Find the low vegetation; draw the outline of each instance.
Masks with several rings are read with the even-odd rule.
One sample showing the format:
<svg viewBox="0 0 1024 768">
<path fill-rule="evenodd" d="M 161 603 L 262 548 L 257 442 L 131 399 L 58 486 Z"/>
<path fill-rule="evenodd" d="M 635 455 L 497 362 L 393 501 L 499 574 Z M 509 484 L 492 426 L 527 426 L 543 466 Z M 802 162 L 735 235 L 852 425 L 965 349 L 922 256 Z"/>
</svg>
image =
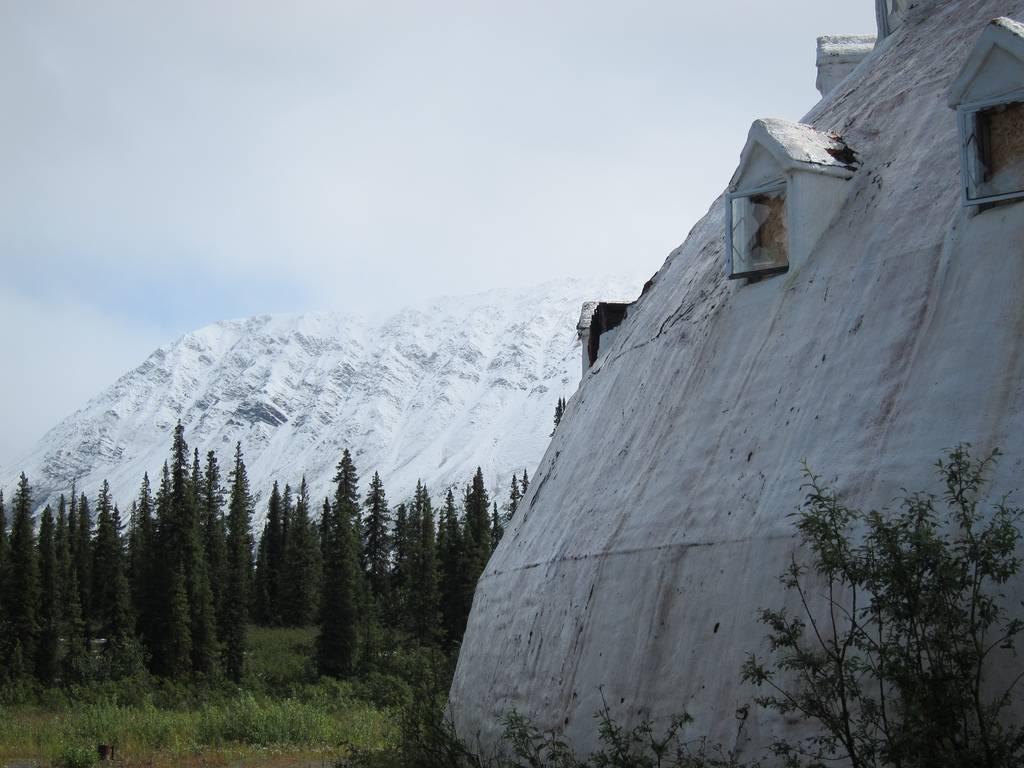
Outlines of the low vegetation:
<svg viewBox="0 0 1024 768">
<path fill-rule="evenodd" d="M 1013 719 L 1021 676 L 1001 675 L 1024 627 L 1020 603 L 1005 596 L 1019 593 L 1022 509 L 1003 499 L 988 499 L 988 482 L 998 451 L 978 460 L 961 445 L 936 464 L 941 492 L 908 494 L 891 509 L 867 512 L 851 508 L 837 491 L 807 470 L 804 502 L 794 519 L 802 545 L 781 577 L 782 589 L 796 596 L 800 611 L 762 610 L 768 655 L 751 655 L 738 673 L 759 692 L 748 705 L 805 721 L 802 738 L 778 741 L 766 755 L 738 755 L 692 731 L 692 721 L 684 711 L 660 732 L 649 720 L 627 728 L 613 719 L 607 706 L 595 715 L 598 751 L 578 756 L 557 732 L 545 732 L 514 711 L 506 716 L 504 741 L 488 756 L 461 740 L 443 714 L 453 661 L 475 579 L 501 520 L 496 510 L 487 521 L 476 481 L 467 488 L 461 520 L 449 500 L 436 528 L 425 491 L 391 522 L 379 477 L 374 477 L 360 517 L 350 456 L 342 457 L 335 500 L 325 504 L 315 557 L 304 565 L 320 580 L 314 591 L 318 625 L 286 627 L 294 596 L 271 565 L 287 563 L 287 530 L 297 530 L 288 491 L 271 494 L 272 509 L 258 549 L 247 614 L 263 624 L 242 626 L 240 651 L 234 661 L 219 638 L 217 665 L 170 676 L 153 663 L 144 633 L 96 638 L 101 619 L 77 620 L 73 598 L 55 637 L 48 637 L 45 601 L 30 645 L 7 639 L 6 679 L 0 691 L 0 759 L 39 758 L 70 768 L 94 763 L 97 744 L 112 744 L 126 765 L 327 765 L 350 768 L 738 768 L 848 765 L 854 768 L 1008 768 L 1024 764 L 1024 727 Z M 17 514 L 6 562 L 10 578 L 33 533 Z M 52 679 L 38 661 L 48 641 L 57 647 Z M 51 534 L 45 521 L 35 548 L 45 554 Z M 175 589 L 184 599 L 183 617 L 195 610 L 187 588 Z M 7 628 L 23 627 L 21 608 L 5 618 Z M 41 582 L 65 573 L 59 559 L 52 574 L 40 567 Z M 74 640 L 81 626 L 90 627 L 91 639 Z M 521 490 L 513 485 L 512 511 Z M 435 573 L 422 590 L 421 575 Z"/>
<path fill-rule="evenodd" d="M 330 764 L 352 753 L 389 751 L 398 744 L 396 709 L 373 689 L 357 682 L 317 677 L 310 660 L 316 632 L 313 627 L 293 629 L 252 628 L 246 650 L 244 675 L 240 683 L 211 686 L 184 685 L 143 676 L 106 685 L 50 689 L 38 687 L 22 689 L 16 701 L 0 705 L 0 760 L 43 759 L 58 765 L 90 765 L 96 760 L 98 744 L 112 744 L 118 757 L 130 764 L 179 765 L 201 755 L 205 763 L 218 760 L 272 763 L 287 758 L 305 758 L 313 765 Z M 400 695 L 411 685 L 399 675 L 381 672 L 388 695 Z"/>
</svg>

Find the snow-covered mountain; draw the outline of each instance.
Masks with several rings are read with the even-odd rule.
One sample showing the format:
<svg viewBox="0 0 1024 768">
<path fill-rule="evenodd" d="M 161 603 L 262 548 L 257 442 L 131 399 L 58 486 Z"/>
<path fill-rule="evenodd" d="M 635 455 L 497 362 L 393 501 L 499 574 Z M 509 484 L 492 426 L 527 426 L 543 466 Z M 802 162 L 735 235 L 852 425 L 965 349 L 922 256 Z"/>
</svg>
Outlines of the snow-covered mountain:
<svg viewBox="0 0 1024 768">
<path fill-rule="evenodd" d="M 635 297 L 640 284 L 624 278 L 555 281 L 525 290 L 492 291 L 468 297 L 451 297 L 401 311 L 381 322 L 325 313 L 259 317 L 221 322 L 196 330 L 161 348 L 85 406 L 48 432 L 27 456 L 9 466 L 3 485 L 9 499 L 20 471 L 27 473 L 39 505 L 70 489 L 72 478 L 90 497 L 107 478 L 120 505 L 127 508 L 145 472 L 154 480 L 168 453 L 173 427 L 181 419 L 190 446 L 216 451 L 226 478 L 236 442 L 241 440 L 253 490 L 265 495 L 274 479 L 295 485 L 305 473 L 315 500 L 326 495 L 341 451 L 348 446 L 365 481 L 378 470 L 393 502 L 409 497 L 418 478 L 424 480 L 435 495 L 452 485 L 465 483 L 479 464 L 489 484 L 503 495 L 513 472 L 532 471 L 547 447 L 556 399 L 573 393 L 580 379 L 580 350 L 575 329 L 582 300 L 598 297 Z"/>
</svg>

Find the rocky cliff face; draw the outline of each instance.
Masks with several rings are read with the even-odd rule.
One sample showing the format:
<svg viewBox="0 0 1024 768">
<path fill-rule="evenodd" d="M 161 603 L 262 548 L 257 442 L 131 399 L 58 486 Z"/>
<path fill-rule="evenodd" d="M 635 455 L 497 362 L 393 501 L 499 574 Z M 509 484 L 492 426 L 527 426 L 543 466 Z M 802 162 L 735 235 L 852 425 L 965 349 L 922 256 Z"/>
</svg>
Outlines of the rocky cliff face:
<svg viewBox="0 0 1024 768">
<path fill-rule="evenodd" d="M 581 374 L 575 327 L 581 301 L 594 296 L 636 294 L 636 289 L 622 279 L 554 281 L 532 289 L 450 298 L 398 313 L 382 322 L 325 314 L 250 318 L 207 326 L 155 351 L 146 361 L 48 433 L 26 457 L 13 463 L 2 487 L 12 492 L 18 471 L 26 471 L 40 505 L 77 479 L 78 489 L 92 496 L 104 478 L 109 479 L 116 500 L 125 508 L 136 493 L 144 471 L 154 480 L 169 451 L 171 431 L 180 418 L 191 446 L 217 451 L 226 477 L 236 441 L 241 439 L 254 491 L 266 492 L 274 478 L 295 485 L 305 472 L 315 499 L 328 493 L 335 465 L 344 447 L 351 448 L 361 473 L 380 472 L 393 502 L 408 497 L 420 478 L 436 493 L 467 481 L 478 464 L 504 498 L 511 473 L 534 469 L 548 442 L 556 399 L 575 390 Z"/>
<path fill-rule="evenodd" d="M 752 283 L 726 280 L 723 203 L 720 199 L 663 266 L 573 397 L 511 530 L 507 532 L 479 583 L 450 698 L 457 726 L 463 734 L 493 743 L 503 714 L 514 707 L 586 750 L 595 742 L 600 685 L 616 719 L 634 723 L 641 706 L 660 719 L 685 709 L 697 718 L 693 731 L 730 745 L 736 741 L 738 708 L 751 704 L 742 738 L 752 754 L 783 731 L 802 727 L 756 708 L 738 673 L 746 653 L 760 649 L 756 610 L 783 604 L 777 579 L 795 548 L 790 513 L 801 503 L 801 460 L 842 485 L 855 505 L 883 507 L 906 488 L 934 487 L 933 461 L 949 446 L 969 440 L 980 453 L 998 445 L 1007 453 L 995 477 L 996 492 L 1014 487 L 1024 460 L 1024 203 L 999 206 L 972 215 L 962 204 L 956 115 L 946 105 L 946 92 L 987 21 L 1001 15 L 1024 20 L 1021 0 L 951 0 L 917 3 L 899 28 L 804 120 L 843 137 L 861 161 L 843 204 L 803 263 L 787 273 Z"/>
</svg>

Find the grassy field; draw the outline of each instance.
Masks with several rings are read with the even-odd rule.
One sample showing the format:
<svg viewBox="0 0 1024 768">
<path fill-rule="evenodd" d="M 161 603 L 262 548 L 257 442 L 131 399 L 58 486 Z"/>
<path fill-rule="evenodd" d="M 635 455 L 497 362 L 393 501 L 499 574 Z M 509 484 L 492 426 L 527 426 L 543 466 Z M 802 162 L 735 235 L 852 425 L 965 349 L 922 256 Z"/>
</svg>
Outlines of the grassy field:
<svg viewBox="0 0 1024 768">
<path fill-rule="evenodd" d="M 332 766 L 353 748 L 371 751 L 384 750 L 397 738 L 390 705 L 375 700 L 360 684 L 316 679 L 309 662 L 314 636 L 313 629 L 251 629 L 244 681 L 238 688 L 219 685 L 198 689 L 116 684 L 105 690 L 49 692 L 30 704 L 0 706 L 0 764 L 86 765 L 100 743 L 115 745 L 118 763 L 135 766 Z"/>
</svg>

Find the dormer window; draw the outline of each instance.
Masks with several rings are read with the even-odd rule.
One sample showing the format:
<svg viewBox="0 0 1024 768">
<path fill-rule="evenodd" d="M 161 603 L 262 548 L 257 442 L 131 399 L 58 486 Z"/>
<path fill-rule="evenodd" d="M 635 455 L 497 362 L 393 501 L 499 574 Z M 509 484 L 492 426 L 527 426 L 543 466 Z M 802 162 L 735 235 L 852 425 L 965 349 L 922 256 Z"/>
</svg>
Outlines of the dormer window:
<svg viewBox="0 0 1024 768">
<path fill-rule="evenodd" d="M 846 197 L 846 183 L 859 164 L 852 150 L 837 136 L 821 132 L 810 126 L 783 120 L 758 120 L 753 124 L 737 171 L 730 184 L 726 203 L 726 236 L 730 279 L 758 277 L 784 272 L 803 262 Z"/>
<path fill-rule="evenodd" d="M 1024 24 L 1000 17 L 986 27 L 949 92 L 949 105 L 957 110 L 961 150 L 962 201 L 965 206 L 983 205 L 1024 197 Z"/>
</svg>

